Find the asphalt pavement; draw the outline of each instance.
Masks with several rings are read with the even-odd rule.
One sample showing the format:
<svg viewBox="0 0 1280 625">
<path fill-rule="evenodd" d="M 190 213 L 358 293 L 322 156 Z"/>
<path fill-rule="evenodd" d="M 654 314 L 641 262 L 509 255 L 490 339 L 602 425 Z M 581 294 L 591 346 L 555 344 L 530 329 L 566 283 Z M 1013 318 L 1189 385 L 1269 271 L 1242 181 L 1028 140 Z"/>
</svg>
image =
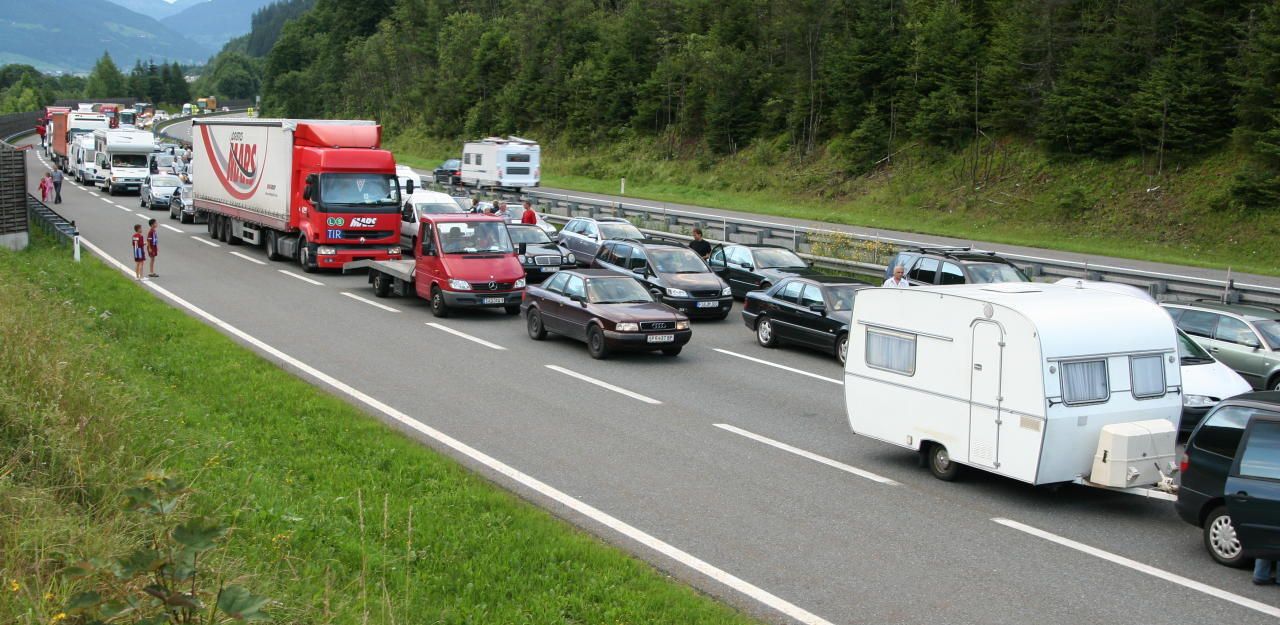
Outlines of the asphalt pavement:
<svg viewBox="0 0 1280 625">
<path fill-rule="evenodd" d="M 1151 624 L 1275 622 L 1280 616 L 1280 588 L 1251 586 L 1248 572 L 1217 566 L 1201 545 L 1200 531 L 1178 520 L 1169 502 L 1075 487 L 1040 489 L 973 471 L 956 484 L 937 481 L 906 451 L 851 434 L 846 420 L 841 369 L 833 357 L 799 349 L 758 347 L 735 309 L 726 322 L 695 322 L 693 339 L 678 358 L 636 353 L 594 362 L 581 344 L 562 339 L 530 341 L 521 318 L 486 311 L 434 319 L 424 300 L 375 298 L 363 275 L 303 274 L 296 263 L 268 262 L 262 249 L 210 240 L 203 225 L 184 225 L 138 207 L 137 195 L 110 198 L 68 181 L 58 210 L 78 224 L 82 236 L 121 262 L 129 263 L 131 226 L 153 216 L 162 222 L 157 285 L 219 321 L 214 327 L 331 391 L 313 372 L 319 370 L 423 426 L 406 430 L 495 482 L 706 592 L 771 622 L 791 622 L 778 605 L 796 605 L 815 623 L 1007 623 L 1068 624 L 1117 621 Z M 33 150 L 28 158 L 31 189 L 44 169 Z M 432 432 L 442 433 L 479 453 L 465 453 Z M 639 539 L 606 516 L 661 542 Z M 768 594 L 746 592 L 738 579 Z M 386 421 L 389 410 L 368 410 Z"/>
</svg>

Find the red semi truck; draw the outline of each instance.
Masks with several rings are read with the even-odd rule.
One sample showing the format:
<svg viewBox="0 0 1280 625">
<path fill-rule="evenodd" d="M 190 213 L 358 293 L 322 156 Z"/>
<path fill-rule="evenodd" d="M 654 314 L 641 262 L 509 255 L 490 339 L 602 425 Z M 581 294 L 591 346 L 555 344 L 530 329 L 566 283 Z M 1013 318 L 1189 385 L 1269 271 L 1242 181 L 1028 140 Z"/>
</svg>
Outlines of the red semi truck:
<svg viewBox="0 0 1280 625">
<path fill-rule="evenodd" d="M 78 110 L 70 110 L 66 111 L 54 110 L 51 113 L 52 117 L 51 136 L 46 136 L 50 149 L 49 157 L 57 167 L 67 173 L 74 173 L 67 170 L 69 146 L 73 144 L 76 137 L 82 134 L 91 134 L 98 129 L 105 129 L 109 127 L 108 117 L 100 113 Z"/>
<path fill-rule="evenodd" d="M 231 245 L 246 243 L 264 246 L 270 260 L 297 258 L 305 271 L 342 267 L 346 262 L 400 258 L 399 248 L 401 193 L 391 152 L 380 149 L 381 127 L 372 121 L 280 120 L 214 117 L 193 120 L 193 202 L 198 214 L 206 215 L 210 235 Z"/>
</svg>

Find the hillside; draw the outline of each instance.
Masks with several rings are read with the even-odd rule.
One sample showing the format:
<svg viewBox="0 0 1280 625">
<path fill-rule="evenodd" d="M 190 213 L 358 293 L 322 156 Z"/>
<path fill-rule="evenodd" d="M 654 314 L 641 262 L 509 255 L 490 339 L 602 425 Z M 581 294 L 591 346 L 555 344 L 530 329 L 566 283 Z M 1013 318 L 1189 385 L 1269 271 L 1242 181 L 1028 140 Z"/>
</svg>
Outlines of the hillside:
<svg viewBox="0 0 1280 625">
<path fill-rule="evenodd" d="M 266 5 L 271 4 L 273 0 L 208 0 L 188 5 L 184 10 L 160 20 L 168 27 L 182 33 L 190 39 L 199 43 L 209 50 L 217 50 L 230 40 L 249 32 L 251 27 L 251 18 L 254 13 Z"/>
<path fill-rule="evenodd" d="M 190 6 L 203 0 L 109 0 L 132 11 L 158 20 L 177 13 Z"/>
<path fill-rule="evenodd" d="M 128 10 L 106 0 L 48 0 L 44 2 L 27 2 L 7 1 L 0 4 L 4 17 L 0 22 L 0 62 L 26 62 L 44 71 L 87 72 L 105 50 L 121 65 L 130 66 L 138 59 L 187 63 L 202 62 L 210 53 L 210 49 L 195 43 L 151 18 Z"/>
</svg>

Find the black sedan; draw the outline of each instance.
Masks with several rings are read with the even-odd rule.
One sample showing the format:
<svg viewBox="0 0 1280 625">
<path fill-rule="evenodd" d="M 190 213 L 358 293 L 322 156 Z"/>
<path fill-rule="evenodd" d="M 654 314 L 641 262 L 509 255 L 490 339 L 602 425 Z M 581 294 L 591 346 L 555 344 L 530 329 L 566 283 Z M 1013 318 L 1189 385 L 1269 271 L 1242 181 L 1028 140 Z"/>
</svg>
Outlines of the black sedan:
<svg viewBox="0 0 1280 625">
<path fill-rule="evenodd" d="M 696 253 L 681 243 L 652 239 L 634 241 L 605 241 L 590 265 L 632 277 L 649 289 L 655 300 L 673 307 L 690 317 L 724 319 L 731 313 L 732 301 L 728 287 L 721 278 L 714 274 Z"/>
<path fill-rule="evenodd" d="M 768 289 L 791 275 L 812 276 L 824 275 L 813 269 L 811 264 L 805 261 L 789 249 L 772 245 L 731 244 L 716 246 L 708 260 L 711 269 L 728 283 L 733 297 L 741 299 L 750 291 Z"/>
<path fill-rule="evenodd" d="M 444 184 L 457 185 L 461 184 L 460 174 L 461 166 L 461 159 L 449 159 L 433 170 L 433 178 L 436 183 Z"/>
<path fill-rule="evenodd" d="M 767 290 L 750 292 L 745 298 L 742 314 L 745 325 L 754 331 L 760 345 L 771 349 L 783 341 L 803 345 L 835 355 L 840 364 L 845 364 L 852 309 L 856 292 L 870 286 L 845 277 L 817 276 L 785 278 Z"/>
<path fill-rule="evenodd" d="M 507 229 L 513 244 L 517 247 L 518 257 L 526 272 L 526 281 L 531 284 L 541 282 L 561 270 L 575 268 L 576 260 L 574 253 L 563 251 L 551 240 L 543 229 L 535 225 L 508 224 Z"/>
</svg>

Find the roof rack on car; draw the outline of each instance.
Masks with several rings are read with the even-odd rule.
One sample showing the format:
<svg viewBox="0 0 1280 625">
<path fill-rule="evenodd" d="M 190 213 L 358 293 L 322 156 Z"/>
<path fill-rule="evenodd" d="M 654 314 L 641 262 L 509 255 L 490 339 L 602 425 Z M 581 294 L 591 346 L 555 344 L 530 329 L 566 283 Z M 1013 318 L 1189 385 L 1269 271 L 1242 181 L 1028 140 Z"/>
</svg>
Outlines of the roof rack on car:
<svg viewBox="0 0 1280 625">
<path fill-rule="evenodd" d="M 688 241 L 666 233 L 645 233 L 645 238 L 638 241 L 641 243 L 686 246 Z"/>
<path fill-rule="evenodd" d="M 1274 313 L 1280 313 L 1280 307 L 1258 303 L 1242 303 L 1224 302 L 1219 298 L 1214 298 L 1204 297 L 1202 298 L 1195 298 L 1190 302 L 1199 303 L 1208 303 L 1221 305 L 1264 310 Z M 1179 302 L 1170 302 L 1173 303 L 1181 303 Z"/>
<path fill-rule="evenodd" d="M 620 217 L 614 217 L 611 216 L 607 217 L 599 217 L 594 219 L 599 223 L 601 222 L 616 223 L 630 223 L 628 220 Z"/>
</svg>

